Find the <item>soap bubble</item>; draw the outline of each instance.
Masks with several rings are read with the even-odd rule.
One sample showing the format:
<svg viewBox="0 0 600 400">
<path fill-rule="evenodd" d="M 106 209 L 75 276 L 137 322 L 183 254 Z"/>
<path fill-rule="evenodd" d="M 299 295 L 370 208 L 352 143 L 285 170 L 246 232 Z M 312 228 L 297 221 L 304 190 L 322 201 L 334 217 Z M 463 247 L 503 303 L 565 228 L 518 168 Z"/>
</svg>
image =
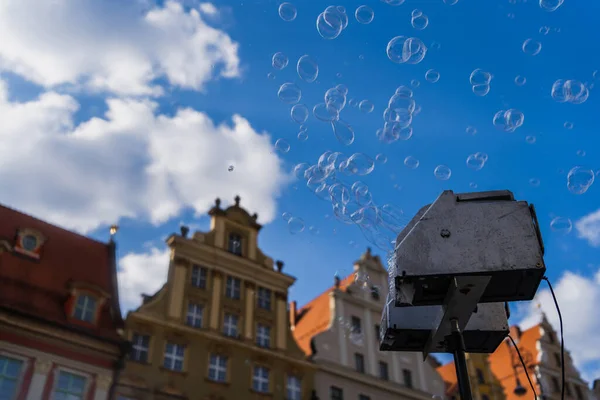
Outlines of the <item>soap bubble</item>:
<svg viewBox="0 0 600 400">
<path fill-rule="evenodd" d="M 275 144 L 275 146 L 276 150 L 282 153 L 288 153 L 290 149 L 290 144 L 284 139 L 278 139 Z"/>
<path fill-rule="evenodd" d="M 285 2 L 280 5 L 278 10 L 280 18 L 285 21 L 288 22 L 295 20 L 297 13 L 296 7 L 292 4 L 287 2 Z"/>
<path fill-rule="evenodd" d="M 595 175 L 593 171 L 589 169 L 582 167 L 578 166 L 571 169 L 568 174 L 567 179 L 567 185 L 568 189 L 571 193 L 579 195 L 585 193 L 594 182 L 595 178 Z"/>
<path fill-rule="evenodd" d="M 402 36 L 398 36 L 392 39 L 391 39 L 387 46 L 386 51 L 389 59 L 393 62 L 398 63 L 417 64 L 423 60 L 427 52 L 427 47 L 420 39 L 416 38 Z"/>
<path fill-rule="evenodd" d="M 557 9 L 563 4 L 564 0 L 539 0 L 539 7 L 546 11 L 551 12 L 555 11 Z"/>
<path fill-rule="evenodd" d="M 305 225 L 303 219 L 298 217 L 291 217 L 288 221 L 288 229 L 291 234 L 297 234 L 303 232 L 305 228 Z"/>
<path fill-rule="evenodd" d="M 289 60 L 287 56 L 281 52 L 278 52 L 273 55 L 272 60 L 272 65 L 274 69 L 280 70 L 284 69 L 288 64 Z"/>
<path fill-rule="evenodd" d="M 296 84 L 288 82 L 281 85 L 278 91 L 278 96 L 281 101 L 287 104 L 294 104 L 299 102 L 301 98 L 302 94 L 301 90 Z"/>
<path fill-rule="evenodd" d="M 372 22 L 374 18 L 374 14 L 373 10 L 369 7 L 365 5 L 361 5 L 356 9 L 355 13 L 355 17 L 358 22 L 362 24 L 368 24 Z"/>
<path fill-rule="evenodd" d="M 425 76 L 426 80 L 432 83 L 435 83 L 439 81 L 440 77 L 440 73 L 433 69 L 429 69 L 426 73 Z"/>
<path fill-rule="evenodd" d="M 451 176 L 451 170 L 448 166 L 442 165 L 438 165 L 434 170 L 434 175 L 437 179 L 442 180 L 448 180 Z"/>
<path fill-rule="evenodd" d="M 541 43 L 532 39 L 526 39 L 522 45 L 522 49 L 524 53 L 534 56 L 540 53 L 542 47 Z"/>
<path fill-rule="evenodd" d="M 317 62 L 308 55 L 304 55 L 298 60 L 297 67 L 297 72 L 299 77 L 306 82 L 311 83 L 315 81 L 318 77 L 319 69 Z"/>
<path fill-rule="evenodd" d="M 300 124 L 303 124 L 308 119 L 309 111 L 305 104 L 295 104 L 291 109 L 290 113 L 292 120 Z"/>
<path fill-rule="evenodd" d="M 359 110 L 365 113 L 370 113 L 374 110 L 374 106 L 373 103 L 368 100 L 362 100 L 359 104 Z"/>
<path fill-rule="evenodd" d="M 404 160 L 404 165 L 409 168 L 411 169 L 415 169 L 418 168 L 419 164 L 419 160 L 412 156 L 407 156 Z"/>
<path fill-rule="evenodd" d="M 569 218 L 563 217 L 556 217 L 554 218 L 553 218 L 550 224 L 551 229 L 557 233 L 566 234 L 570 233 L 572 229 L 572 222 Z"/>
</svg>

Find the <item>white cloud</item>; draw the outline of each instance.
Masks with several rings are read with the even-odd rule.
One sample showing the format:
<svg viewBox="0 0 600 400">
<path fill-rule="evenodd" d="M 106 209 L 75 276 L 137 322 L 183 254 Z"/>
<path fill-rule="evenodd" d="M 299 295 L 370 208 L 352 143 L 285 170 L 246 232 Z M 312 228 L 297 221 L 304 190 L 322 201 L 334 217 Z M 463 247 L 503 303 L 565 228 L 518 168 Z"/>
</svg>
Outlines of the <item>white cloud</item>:
<svg viewBox="0 0 600 400">
<path fill-rule="evenodd" d="M 144 13 L 138 1 L 60 0 L 50 1 L 28 0 L 3 0 L 0 4 L 0 71 L 11 71 L 30 81 L 48 88 L 67 85 L 127 95 L 160 95 L 163 89 L 154 82 L 157 78 L 166 77 L 171 84 L 195 90 L 202 90 L 206 82 L 218 76 L 232 78 L 239 75 L 238 45 L 226 33 L 206 24 L 201 15 L 213 16 L 218 10 L 210 4 L 204 4 L 186 13 L 181 4 L 172 0 L 167 0 L 163 8 L 155 7 Z"/>
<path fill-rule="evenodd" d="M 562 314 L 565 342 L 565 348 L 570 351 L 576 366 L 588 381 L 595 379 L 593 368 L 594 363 L 600 358 L 600 349 L 598 345 L 598 332 L 600 332 L 600 286 L 600 269 L 593 278 L 587 278 L 569 271 L 565 272 L 557 283 L 552 284 Z M 520 324 L 523 330 L 540 322 L 540 312 L 535 305 L 539 303 L 556 332 L 560 335 L 560 328 L 558 315 L 549 289 L 538 290 L 536 298 L 528 306 L 527 314 Z"/>
<path fill-rule="evenodd" d="M 600 247 L 600 209 L 599 209 L 589 214 L 584 216 L 575 223 L 575 226 L 579 237 L 588 241 L 589 244 L 594 247 Z"/>
<path fill-rule="evenodd" d="M 141 294 L 145 294 L 152 295 L 161 288 L 166 281 L 169 263 L 169 249 L 161 250 L 157 248 L 151 248 L 148 253 L 130 253 L 126 255 L 119 260 L 119 265 L 120 269 L 118 273 L 119 295 L 121 306 L 124 311 L 128 311 L 137 308 L 141 303 Z"/>
<path fill-rule="evenodd" d="M 115 222 L 124 217 L 148 219 L 156 225 L 178 215 L 183 208 L 190 207 L 200 214 L 206 213 L 217 196 L 230 203 L 237 193 L 242 197 L 242 205 L 250 211 L 259 213 L 259 222 L 269 222 L 276 214 L 276 199 L 282 186 L 288 182 L 288 175 L 282 171 L 282 162 L 273 151 L 269 135 L 257 133 L 245 118 L 234 114 L 232 124 L 215 125 L 206 114 L 190 109 L 180 109 L 174 117 L 156 114 L 157 105 L 149 100 L 107 99 L 108 110 L 104 118 L 94 118 L 75 126 L 72 114 L 79 108 L 76 100 L 67 95 L 47 93 L 32 101 L 24 103 L 9 103 L 5 83 L 0 80 L 0 161 L 0 185 L 3 195 L 3 203 L 26 211 L 63 226 L 84 232 Z M 235 169 L 228 172 L 229 165 L 234 165 Z"/>
</svg>

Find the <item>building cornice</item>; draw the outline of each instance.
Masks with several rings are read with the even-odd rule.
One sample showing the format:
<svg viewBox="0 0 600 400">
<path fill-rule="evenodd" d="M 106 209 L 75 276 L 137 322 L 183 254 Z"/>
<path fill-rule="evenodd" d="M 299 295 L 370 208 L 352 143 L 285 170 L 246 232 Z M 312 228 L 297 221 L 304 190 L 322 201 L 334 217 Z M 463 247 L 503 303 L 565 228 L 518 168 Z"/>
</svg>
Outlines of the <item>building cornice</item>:
<svg viewBox="0 0 600 400">
<path fill-rule="evenodd" d="M 384 381 L 373 376 L 359 373 L 351 369 L 326 360 L 318 360 L 316 363 L 317 369 L 327 373 L 333 374 L 343 378 L 348 379 L 381 390 L 387 391 L 392 394 L 399 396 L 406 399 L 423 400 L 431 400 L 432 395 L 417 389 L 409 389 L 391 381 Z"/>
<path fill-rule="evenodd" d="M 180 333 L 183 333 L 197 337 L 199 336 L 222 343 L 230 348 L 235 347 L 251 350 L 261 356 L 287 361 L 302 367 L 316 369 L 316 364 L 310 361 L 295 358 L 274 349 L 264 349 L 236 339 L 229 338 L 213 331 L 207 330 L 201 330 L 189 327 L 180 323 L 170 321 L 166 321 L 152 316 L 138 313 L 130 313 L 128 318 L 131 322 L 138 321 L 172 329 Z"/>
</svg>

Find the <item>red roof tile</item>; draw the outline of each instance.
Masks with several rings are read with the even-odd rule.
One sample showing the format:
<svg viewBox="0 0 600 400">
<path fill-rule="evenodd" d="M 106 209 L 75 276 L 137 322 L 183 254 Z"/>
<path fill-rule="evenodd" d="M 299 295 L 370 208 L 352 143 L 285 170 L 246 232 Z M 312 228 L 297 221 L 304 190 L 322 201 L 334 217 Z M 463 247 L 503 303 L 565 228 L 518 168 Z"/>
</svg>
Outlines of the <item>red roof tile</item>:
<svg viewBox="0 0 600 400">
<path fill-rule="evenodd" d="M 61 228 L 15 210 L 0 205 L 0 238 L 15 246 L 18 229 L 30 229 L 40 232 L 46 238 L 41 251 L 41 257 L 37 260 L 24 256 L 13 251 L 0 252 L 0 306 L 63 325 L 69 326 L 65 309 L 65 303 L 69 295 L 69 283 L 75 282 L 93 285 L 110 294 L 110 298 L 102 309 L 98 319 L 97 329 L 88 329 L 89 333 L 117 340 L 116 329 L 122 326 L 122 319 L 118 305 L 118 298 L 116 282 L 116 270 L 114 259 L 114 245 L 103 243 Z"/>
</svg>

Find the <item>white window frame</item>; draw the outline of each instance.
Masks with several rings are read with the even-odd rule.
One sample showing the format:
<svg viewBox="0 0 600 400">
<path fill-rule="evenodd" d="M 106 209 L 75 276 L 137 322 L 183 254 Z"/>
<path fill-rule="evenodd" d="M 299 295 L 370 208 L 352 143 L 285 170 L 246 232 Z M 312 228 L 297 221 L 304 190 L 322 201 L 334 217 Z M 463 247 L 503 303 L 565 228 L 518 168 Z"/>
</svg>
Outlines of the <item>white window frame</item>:
<svg viewBox="0 0 600 400">
<path fill-rule="evenodd" d="M 81 396 L 81 400 L 86 400 L 89 394 L 90 387 L 92 382 L 92 378 L 91 374 L 79 370 L 75 370 L 64 366 L 59 366 L 56 370 L 51 390 L 51 399 L 56 399 L 56 389 L 58 388 L 58 384 L 61 372 L 67 373 L 73 375 L 85 378 L 85 383 L 83 392 Z"/>
<path fill-rule="evenodd" d="M 260 393 L 269 393 L 270 387 L 270 371 L 267 367 L 261 366 L 255 366 L 253 370 L 253 389 Z M 261 374 L 256 373 L 260 371 L 266 371 L 266 378 Z M 265 388 L 262 386 L 266 384 L 266 390 L 262 390 Z"/>
<path fill-rule="evenodd" d="M 21 394 L 24 375 L 28 369 L 31 362 L 29 358 L 15 354 L 5 351 L 0 351 L 0 357 L 8 358 L 20 361 L 23 363 L 21 369 L 17 378 L 17 389 L 15 395 L 15 400 Z"/>
<path fill-rule="evenodd" d="M 202 328 L 204 321 L 204 305 L 198 303 L 188 302 L 188 308 L 186 316 L 186 324 L 191 327 L 196 328 Z M 199 319 L 199 326 L 196 326 L 196 323 Z M 194 308 L 191 312 L 190 308 Z M 190 324 L 190 316 L 192 320 Z"/>
<path fill-rule="evenodd" d="M 226 283 L 226 297 L 232 299 L 236 300 L 240 300 L 241 298 L 241 279 L 233 276 L 227 276 Z M 237 297 L 235 296 L 236 294 L 236 288 L 237 290 Z M 231 281 L 231 285 L 229 284 Z"/>
<path fill-rule="evenodd" d="M 140 360 L 132 357 L 129 358 L 133 360 L 134 361 L 139 362 L 146 363 L 150 362 L 150 348 L 152 339 L 151 335 L 141 333 L 133 332 L 132 337 L 132 351 L 141 351 L 139 350 L 145 351 L 147 356 L 145 361 Z M 133 340 L 136 335 L 140 337 L 148 337 L 148 347 L 144 348 L 141 343 L 139 344 L 134 342 Z"/>
<path fill-rule="evenodd" d="M 239 334 L 238 330 L 239 322 L 239 317 L 237 314 L 229 313 L 225 313 L 223 323 L 223 335 L 230 337 L 237 337 Z M 231 322 L 235 319 L 235 323 Z"/>
<path fill-rule="evenodd" d="M 196 288 L 202 289 L 206 289 L 208 282 L 208 269 L 205 267 L 196 264 L 192 266 L 191 281 L 192 286 Z M 198 276 L 197 274 L 198 279 L 194 280 L 194 272 L 197 268 L 198 272 Z"/>
<path fill-rule="evenodd" d="M 216 382 L 227 382 L 228 357 L 218 354 L 209 354 L 209 380 Z M 216 379 L 210 379 L 210 371 L 214 371 Z M 216 364 L 212 363 L 214 356 L 215 358 Z M 222 373 L 223 377 L 221 380 L 219 374 Z M 224 365 L 221 364 L 224 363 Z"/>
<path fill-rule="evenodd" d="M 271 344 L 271 327 L 257 322 L 256 331 L 256 342 L 258 346 L 265 348 L 270 348 Z"/>
<path fill-rule="evenodd" d="M 179 372 L 183 372 L 185 369 L 185 358 L 186 346 L 180 344 L 169 342 L 165 342 L 163 357 L 163 361 L 162 366 L 167 369 L 172 371 Z M 172 345 L 175 351 L 171 354 L 167 353 L 167 349 L 168 345 Z M 175 369 L 175 363 L 180 360 L 182 365 L 181 370 Z M 183 355 L 181 356 L 178 355 L 177 352 L 178 347 L 181 347 L 183 350 Z M 168 357 L 171 359 L 170 366 L 165 366 Z"/>
<path fill-rule="evenodd" d="M 95 323 L 96 318 L 96 314 L 98 307 L 98 302 L 99 304 L 98 298 L 90 294 L 86 293 L 82 293 L 77 295 L 75 299 L 75 303 L 73 307 L 73 318 L 84 322 L 91 323 Z M 91 310 L 91 319 L 92 320 L 88 321 L 82 318 L 86 315 L 86 312 L 90 311 L 89 306 L 89 299 L 93 300 L 93 306 Z M 85 300 L 83 306 L 79 308 L 79 302 L 83 297 Z M 81 318 L 77 315 L 79 310 L 77 309 L 82 309 Z"/>
<path fill-rule="evenodd" d="M 270 311 L 272 308 L 272 290 L 267 288 L 261 287 L 258 288 L 257 304 L 259 308 L 265 310 Z M 266 297 L 265 294 L 269 294 Z M 268 304 L 268 307 L 266 307 L 266 304 Z"/>
<path fill-rule="evenodd" d="M 286 389 L 286 400 L 302 400 L 302 381 L 299 377 L 292 375 L 287 376 Z"/>
</svg>

